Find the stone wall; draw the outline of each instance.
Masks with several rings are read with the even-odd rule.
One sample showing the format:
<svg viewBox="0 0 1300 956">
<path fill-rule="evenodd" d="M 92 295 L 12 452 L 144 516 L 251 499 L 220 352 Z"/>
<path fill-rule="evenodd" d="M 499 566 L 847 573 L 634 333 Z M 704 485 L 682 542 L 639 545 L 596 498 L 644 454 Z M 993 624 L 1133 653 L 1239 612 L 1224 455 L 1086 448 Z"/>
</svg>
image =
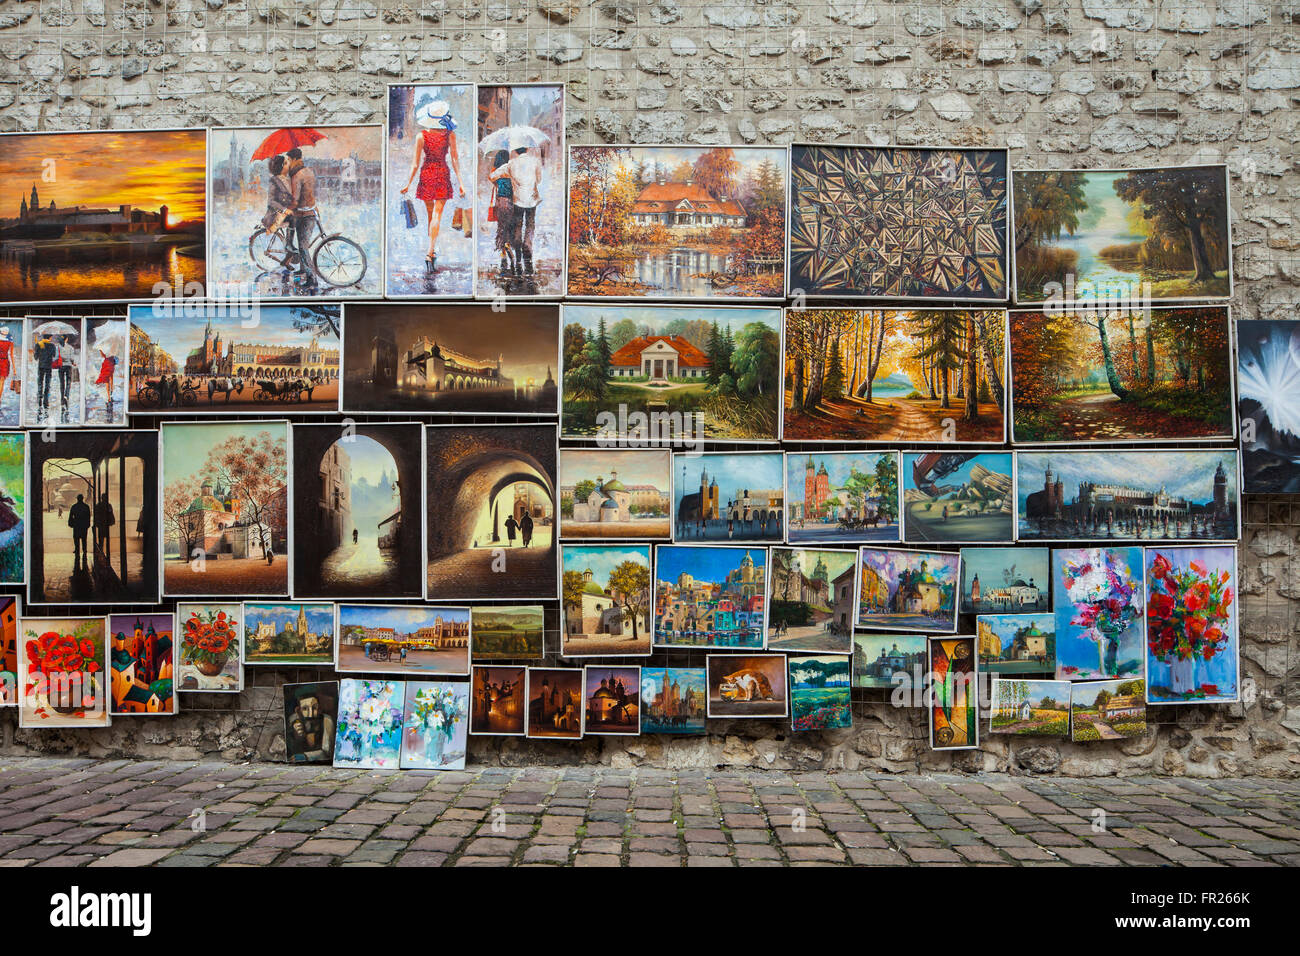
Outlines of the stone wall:
<svg viewBox="0 0 1300 956">
<path fill-rule="evenodd" d="M 739 0 L 699 4 L 613 0 L 0 0 L 0 130 L 382 122 L 384 84 L 398 80 L 565 81 L 570 142 L 788 142 L 792 140 L 914 144 L 1008 145 L 1015 166 L 1124 166 L 1226 161 L 1231 167 L 1238 317 L 1289 318 L 1300 298 L 1300 256 L 1293 222 L 1300 185 L 1294 146 L 1300 138 L 1300 0 L 963 0 L 920 2 Z M 792 737 L 781 722 L 713 723 L 709 738 L 594 739 L 575 746 L 475 739 L 470 759 L 508 763 L 590 761 L 687 766 L 1012 769 L 1085 775 L 1123 773 L 1295 775 L 1300 772 L 1300 694 L 1296 605 L 1300 598 L 1299 514 L 1286 499 L 1248 499 L 1242 550 L 1243 705 L 1155 708 L 1148 737 L 1116 746 L 998 741 L 956 756 L 928 751 L 923 711 L 891 709 L 881 698 L 859 700 L 852 731 Z M 11 711 L 0 717 L 0 751 L 268 758 L 281 752 L 278 680 L 316 676 L 260 671 L 238 698 L 190 695 L 202 708 L 172 719 L 123 719 L 112 729 L 77 734 L 17 732 Z"/>
</svg>

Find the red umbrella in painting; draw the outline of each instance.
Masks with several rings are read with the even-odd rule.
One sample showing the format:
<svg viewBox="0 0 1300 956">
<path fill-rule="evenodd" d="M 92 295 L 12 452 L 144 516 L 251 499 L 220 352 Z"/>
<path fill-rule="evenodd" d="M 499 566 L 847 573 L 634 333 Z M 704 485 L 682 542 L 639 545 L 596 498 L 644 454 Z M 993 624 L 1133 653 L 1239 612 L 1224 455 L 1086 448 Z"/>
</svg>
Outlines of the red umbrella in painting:
<svg viewBox="0 0 1300 956">
<path fill-rule="evenodd" d="M 253 161 L 265 159 L 288 151 L 293 148 L 313 145 L 326 137 L 314 129 L 306 128 L 282 128 L 274 131 L 266 137 L 251 157 Z"/>
</svg>

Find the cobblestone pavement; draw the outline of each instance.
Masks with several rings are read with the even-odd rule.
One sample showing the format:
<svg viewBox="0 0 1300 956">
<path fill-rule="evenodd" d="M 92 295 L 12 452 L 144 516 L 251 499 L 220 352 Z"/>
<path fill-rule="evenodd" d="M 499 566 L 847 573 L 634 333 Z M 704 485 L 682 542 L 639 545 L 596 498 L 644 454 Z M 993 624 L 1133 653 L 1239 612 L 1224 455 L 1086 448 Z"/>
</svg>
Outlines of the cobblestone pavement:
<svg viewBox="0 0 1300 956">
<path fill-rule="evenodd" d="M 705 866 L 818 864 L 1183 865 L 1300 865 L 1300 781 L 1245 779 L 1200 781 L 1160 778 L 1090 779 L 812 772 L 617 770 L 590 768 L 476 769 L 464 772 L 369 772 L 275 765 L 0 757 L 0 865 L 410 865 L 536 864 Z M 1098 808 L 1105 813 L 1105 828 L 1093 830 Z"/>
</svg>

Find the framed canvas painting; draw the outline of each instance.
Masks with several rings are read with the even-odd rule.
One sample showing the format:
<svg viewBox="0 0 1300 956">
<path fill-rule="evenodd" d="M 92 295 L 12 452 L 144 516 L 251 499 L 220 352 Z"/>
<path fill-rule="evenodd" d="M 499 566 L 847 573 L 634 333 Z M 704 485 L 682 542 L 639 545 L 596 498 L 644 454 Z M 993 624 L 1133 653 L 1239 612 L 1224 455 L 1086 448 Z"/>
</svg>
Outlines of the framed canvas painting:
<svg viewBox="0 0 1300 956">
<path fill-rule="evenodd" d="M 655 550 L 654 644 L 658 647 L 694 647 L 761 650 L 765 643 L 766 571 L 766 550 L 733 546 L 678 545 L 658 545 Z"/>
<path fill-rule="evenodd" d="M 1237 361 L 1238 412 L 1242 452 L 1242 491 L 1246 494 L 1300 494 L 1300 404 L 1295 383 L 1300 382 L 1300 323 L 1293 319 L 1265 320 L 1238 319 L 1236 323 L 1238 356 Z"/>
<path fill-rule="evenodd" d="M 960 580 L 960 555 L 956 553 L 863 547 L 860 551 L 860 583 L 857 625 L 868 629 L 930 633 L 956 631 L 957 591 Z"/>
<path fill-rule="evenodd" d="M 291 763 L 332 763 L 336 739 L 339 705 L 339 681 L 283 684 L 285 728 L 284 733 L 286 760 Z"/>
<path fill-rule="evenodd" d="M 1229 703 L 1240 701 L 1240 655 L 1238 625 L 1238 603 L 1237 552 L 1234 546 L 1175 547 L 1155 546 L 1145 548 L 1147 702 L 1151 704 L 1202 703 Z"/>
<path fill-rule="evenodd" d="M 226 603 L 195 603 L 177 602 L 176 619 L 180 637 L 180 657 L 178 690 L 226 693 L 239 693 L 244 687 L 244 663 L 242 651 L 242 605 Z"/>
<path fill-rule="evenodd" d="M 513 665 L 474 665 L 472 675 L 469 720 L 469 732 L 474 735 L 487 736 L 522 736 L 526 734 L 527 704 L 527 667 Z"/>
<path fill-rule="evenodd" d="M 675 541 L 749 542 L 783 542 L 785 531 L 783 460 L 780 452 L 696 452 L 674 455 Z"/>
<path fill-rule="evenodd" d="M 471 608 L 471 652 L 473 660 L 535 660 L 544 657 L 545 609 L 542 605 L 477 605 Z"/>
<path fill-rule="evenodd" d="M 792 725 L 793 732 L 841 729 L 852 727 L 851 688 L 851 658 L 846 655 L 820 655 L 814 656 L 788 657 L 788 664 Z"/>
<path fill-rule="evenodd" d="M 859 688 L 890 689 L 897 687 L 922 687 L 927 648 L 925 636 L 916 634 L 880 634 L 856 630 L 854 634 L 854 649 L 852 662 L 854 686 Z"/>
<path fill-rule="evenodd" d="M 527 687 L 528 704 L 527 733 L 528 738 L 577 740 L 583 736 L 583 688 L 584 672 L 582 668 L 529 668 Z"/>
<path fill-rule="evenodd" d="M 0 595 L 0 708 L 18 706 L 20 695 L 18 680 L 19 671 L 18 658 L 18 648 L 19 634 L 18 624 L 20 598 L 16 595 Z"/>
<path fill-rule="evenodd" d="M 108 632 L 111 643 L 110 661 L 112 702 L 111 709 L 113 716 L 138 715 L 173 715 L 178 713 L 175 674 L 175 618 L 173 614 L 146 613 L 142 614 L 113 614 L 108 616 Z"/>
<path fill-rule="evenodd" d="M 785 496 L 788 519 L 786 534 L 790 543 L 803 545 L 856 543 L 867 541 L 896 542 L 900 540 L 899 518 L 901 511 L 899 484 L 899 452 L 835 452 L 785 453 Z"/>
<path fill-rule="evenodd" d="M 707 655 L 706 662 L 708 689 L 706 710 L 708 718 L 786 718 L 789 712 L 789 691 L 786 656 L 782 654 L 727 655 Z"/>
<path fill-rule="evenodd" d="M 410 680 L 405 682 L 405 701 L 400 761 L 400 769 L 464 769 L 467 749 L 469 704 L 469 683 L 465 681 L 424 681 Z"/>
<path fill-rule="evenodd" d="M 634 540 L 670 540 L 673 531 L 672 456 L 670 449 L 608 449 L 562 448 L 559 455 L 560 507 L 560 536 L 566 539 Z"/>
<path fill-rule="evenodd" d="M 769 551 L 769 593 L 766 646 L 769 650 L 789 652 L 846 654 L 852 652 L 852 638 L 859 591 L 857 583 L 858 556 L 856 551 L 782 547 L 772 547 Z"/>
<path fill-rule="evenodd" d="M 0 584 L 23 584 L 27 579 L 26 541 L 27 521 L 27 468 L 28 436 L 26 432 L 0 432 Z"/>
<path fill-rule="evenodd" d="M 20 318 L 0 319 L 0 427 L 13 428 L 22 424 L 23 404 L 23 375 L 26 353 L 25 346 L 25 324 Z"/>
<path fill-rule="evenodd" d="M 978 667 L 974 637 L 933 637 L 928 644 L 930 683 L 928 704 L 931 750 L 975 749 L 978 745 Z"/>
<path fill-rule="evenodd" d="M 23 424 L 30 428 L 68 426 L 78 426 L 84 423 L 82 362 L 83 348 L 83 322 L 82 318 L 29 316 L 26 320 L 24 335 L 26 346 L 23 380 L 28 388 L 24 397 Z"/>
<path fill-rule="evenodd" d="M 586 665 L 583 670 L 584 698 L 584 734 L 638 736 L 641 728 L 641 668 L 637 666 Z"/>
<path fill-rule="evenodd" d="M 1069 737 L 1072 682 L 1066 681 L 1007 678 L 994 678 L 991 683 L 990 734 L 1001 735 Z"/>
<path fill-rule="evenodd" d="M 962 562 L 960 614 L 1007 613 L 1041 613 L 1050 609 L 1050 549 L 1045 547 L 965 547 L 960 550 Z"/>
<path fill-rule="evenodd" d="M 705 733 L 707 685 L 706 669 L 701 667 L 642 666 L 640 699 L 644 702 L 644 710 L 641 720 L 641 732 L 645 734 L 666 734 L 701 735 Z"/>
<path fill-rule="evenodd" d="M 565 657 L 603 657 L 648 656 L 652 652 L 651 603 L 651 554 L 649 545 L 566 545 L 562 547 L 562 608 L 564 625 L 560 654 Z"/>
<path fill-rule="evenodd" d="M 362 769 L 399 769 L 401 755 L 406 687 L 403 680 L 340 679 L 339 684 L 338 716 L 332 766 Z"/>
<path fill-rule="evenodd" d="M 1091 681 L 1071 684 L 1071 741 L 1076 742 L 1112 741 L 1145 736 L 1147 729 L 1145 690 L 1145 681 L 1138 679 Z"/>
<path fill-rule="evenodd" d="M 1143 645 L 1144 594 L 1143 549 L 1136 547 L 1053 549 L 1053 598 L 1057 660 L 1056 679 L 1077 680 L 1142 676 L 1145 664 Z"/>
<path fill-rule="evenodd" d="M 243 606 L 243 658 L 246 665 L 276 664 L 281 665 L 325 666 L 335 663 L 335 608 L 329 603 L 263 602 L 245 602 Z"/>
<path fill-rule="evenodd" d="M 20 619 L 18 649 L 19 695 L 19 728 L 81 728 L 108 727 L 111 721 L 111 677 L 109 667 L 109 647 L 105 617 L 44 618 L 25 616 Z"/>
<path fill-rule="evenodd" d="M 986 672 L 1002 674 L 1037 673 L 1054 674 L 1056 669 L 1055 638 L 1055 617 L 1049 613 L 1031 614 L 982 614 L 976 616 L 976 626 L 980 669 Z"/>
<path fill-rule="evenodd" d="M 1010 452 L 954 453 L 936 450 L 903 454 L 903 539 L 909 542 L 974 543 L 1011 543 L 1014 539 L 1013 457 Z"/>
<path fill-rule="evenodd" d="M 337 638 L 336 669 L 340 672 L 398 674 L 413 677 L 469 675 L 470 608 L 424 605 L 389 605 L 337 603 Z"/>
<path fill-rule="evenodd" d="M 129 360 L 128 347 L 129 325 L 126 319 L 113 317 L 87 317 L 84 324 L 85 345 L 80 376 L 84 384 L 82 421 L 87 425 L 124 426 L 127 420 L 127 381 L 129 374 Z"/>
</svg>

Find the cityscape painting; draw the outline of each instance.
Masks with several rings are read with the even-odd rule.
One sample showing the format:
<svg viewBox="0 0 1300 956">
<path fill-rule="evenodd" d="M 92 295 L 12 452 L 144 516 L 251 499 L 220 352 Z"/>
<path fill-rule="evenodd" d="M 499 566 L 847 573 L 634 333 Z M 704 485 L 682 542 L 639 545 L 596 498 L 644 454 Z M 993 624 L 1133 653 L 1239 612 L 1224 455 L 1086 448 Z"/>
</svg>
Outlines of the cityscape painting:
<svg viewBox="0 0 1300 956">
<path fill-rule="evenodd" d="M 774 547 L 769 550 L 770 566 L 766 648 L 772 651 L 847 654 L 852 651 L 853 632 L 857 603 L 857 551 Z"/>
<path fill-rule="evenodd" d="M 930 685 L 928 698 L 930 741 L 931 750 L 972 749 L 978 747 L 978 670 L 974 637 L 932 637 L 928 644 Z"/>
<path fill-rule="evenodd" d="M 583 736 L 583 686 L 584 672 L 582 668 L 528 668 L 528 701 L 527 738 L 577 740 Z"/>
<path fill-rule="evenodd" d="M 244 661 L 247 666 L 265 664 L 319 666 L 333 665 L 335 650 L 335 606 L 327 603 L 247 602 L 243 606 L 244 644 Z"/>
<path fill-rule="evenodd" d="M 472 674 L 469 725 L 469 732 L 474 735 L 489 736 L 523 736 L 526 731 L 527 703 L 527 667 L 515 665 L 474 665 Z"/>
<path fill-rule="evenodd" d="M 1297 399 L 1297 386 L 1300 381 L 1300 323 L 1294 319 L 1260 320 L 1237 319 L 1236 324 L 1238 354 L 1237 368 L 1238 412 L 1242 451 L 1242 491 L 1246 494 L 1300 494 L 1300 403 Z"/>
<path fill-rule="evenodd" d="M 673 463 L 675 526 L 675 541 L 768 542 L 784 540 L 786 510 L 784 500 L 783 458 L 780 452 L 697 452 L 675 455 Z"/>
<path fill-rule="evenodd" d="M 661 647 L 698 647 L 753 650 L 764 648 L 764 616 L 766 597 L 765 550 L 731 546 L 681 545 L 659 545 L 655 552 L 654 645 Z"/>
<path fill-rule="evenodd" d="M 902 454 L 903 495 L 903 539 L 910 542 L 963 543 L 1011 543 L 1014 539 L 1013 455 L 1009 452 L 958 453 L 930 451 Z"/>
<path fill-rule="evenodd" d="M 857 625 L 865 628 L 894 631 L 951 632 L 956 631 L 957 591 L 960 581 L 960 555 L 956 553 L 863 547 L 860 552 L 861 568 Z"/>
<path fill-rule="evenodd" d="M 651 614 L 651 554 L 649 545 L 600 545 L 586 546 L 565 544 L 562 549 L 561 603 L 563 608 L 564 628 L 561 644 L 561 656 L 568 657 L 648 656 L 652 651 Z"/>
<path fill-rule="evenodd" d="M 110 661 L 112 702 L 111 711 L 112 716 L 143 715 L 173 715 L 178 712 L 175 674 L 175 619 L 173 613 L 115 614 L 108 616 L 108 634 L 111 641 Z"/>
<path fill-rule="evenodd" d="M 641 732 L 659 734 L 704 735 L 706 726 L 707 694 L 707 675 L 704 667 L 682 667 L 642 666 L 640 699 L 644 702 L 644 712 L 641 719 Z"/>
<path fill-rule="evenodd" d="M 1071 684 L 1071 741 L 1076 742 L 1089 742 L 1119 740 L 1145 736 L 1147 729 L 1145 680 L 1140 679 L 1126 679 L 1083 682 Z"/>
<path fill-rule="evenodd" d="M 854 648 L 852 661 L 854 686 L 859 688 L 890 689 L 897 687 L 921 687 L 927 651 L 925 636 L 912 634 L 880 634 L 856 630 L 853 636 Z"/>
<path fill-rule="evenodd" d="M 786 656 L 781 654 L 760 654 L 756 655 L 708 655 L 706 659 L 707 681 L 707 717 L 712 718 L 786 718 L 789 711 L 789 691 Z"/>
<path fill-rule="evenodd" d="M 785 494 L 788 518 L 787 537 L 791 544 L 838 543 L 870 541 L 895 542 L 900 540 L 899 524 L 900 506 L 898 477 L 899 453 L 893 452 L 853 452 L 785 453 Z"/>
<path fill-rule="evenodd" d="M 1239 650 L 1237 552 L 1234 546 L 1178 547 L 1159 546 L 1145 548 L 1147 701 L 1151 704 L 1197 703 L 1233 703 L 1241 699 Z"/>
<path fill-rule="evenodd" d="M 960 614 L 1008 613 L 1041 613 L 1050 608 L 1050 549 L 1045 547 L 970 547 L 961 549 L 962 564 Z"/>
<path fill-rule="evenodd" d="M 1144 670 L 1143 549 L 1138 547 L 1054 549 L 1052 554 L 1057 680 L 1081 680 L 1140 676 Z"/>
<path fill-rule="evenodd" d="M 994 678 L 992 682 L 992 696 L 989 732 L 993 734 L 1036 736 L 1067 737 L 1070 731 L 1071 681 Z"/>
<path fill-rule="evenodd" d="M 980 669 L 987 672 L 1005 674 L 1032 673 L 1056 673 L 1055 638 L 1055 618 L 1051 613 L 1013 614 L 983 614 L 975 616 Z"/>
<path fill-rule="evenodd" d="M 559 455 L 560 506 L 560 536 L 567 539 L 650 539 L 669 540 L 672 535 L 672 455 L 670 449 L 605 449 L 561 448 Z"/>
<path fill-rule="evenodd" d="M 337 609 L 335 668 L 340 672 L 397 674 L 419 677 L 434 675 L 469 676 L 470 608 L 421 605 L 384 605 L 339 603 Z"/>
<path fill-rule="evenodd" d="M 640 733 L 641 710 L 641 668 L 637 666 L 588 665 L 584 669 L 584 733 L 602 735 L 636 735 Z"/>
<path fill-rule="evenodd" d="M 848 728 L 852 726 L 850 657 L 846 655 L 822 655 L 816 656 L 789 657 L 788 664 L 792 728 L 794 732 L 816 731 Z"/>
</svg>

